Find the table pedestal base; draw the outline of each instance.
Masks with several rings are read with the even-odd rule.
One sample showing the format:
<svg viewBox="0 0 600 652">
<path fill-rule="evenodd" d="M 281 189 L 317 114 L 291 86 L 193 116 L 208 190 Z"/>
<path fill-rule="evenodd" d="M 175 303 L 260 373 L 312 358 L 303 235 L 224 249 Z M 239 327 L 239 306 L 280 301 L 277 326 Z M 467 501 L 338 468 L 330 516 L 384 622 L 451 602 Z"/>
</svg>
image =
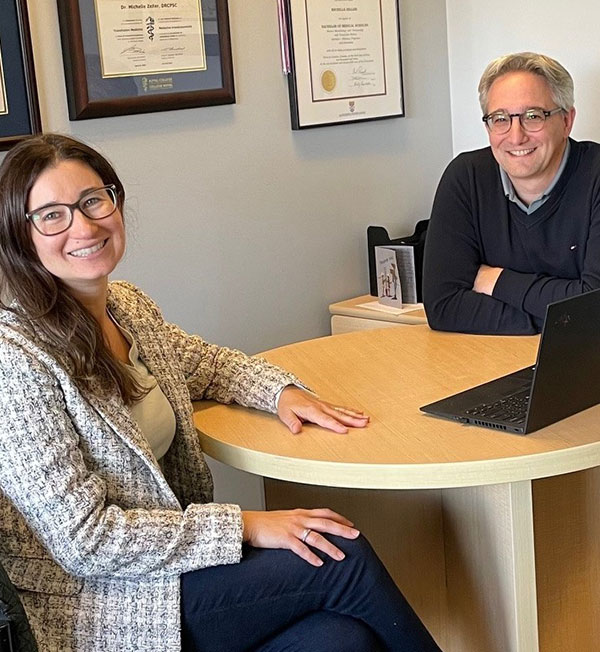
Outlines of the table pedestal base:
<svg viewBox="0 0 600 652">
<path fill-rule="evenodd" d="M 266 508 L 329 507 L 349 517 L 369 539 L 400 587 L 445 652 L 579 652 L 597 649 L 600 630 L 600 469 L 589 470 L 542 480 L 465 488 L 399 491 L 346 489 L 312 486 L 265 479 Z"/>
</svg>

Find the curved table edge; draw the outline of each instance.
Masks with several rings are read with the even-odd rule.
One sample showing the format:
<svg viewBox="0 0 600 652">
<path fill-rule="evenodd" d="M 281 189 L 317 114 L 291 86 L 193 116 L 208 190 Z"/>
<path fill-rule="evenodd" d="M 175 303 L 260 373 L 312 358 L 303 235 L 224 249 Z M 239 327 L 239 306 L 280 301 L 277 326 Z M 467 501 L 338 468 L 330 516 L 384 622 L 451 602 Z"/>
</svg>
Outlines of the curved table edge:
<svg viewBox="0 0 600 652">
<path fill-rule="evenodd" d="M 468 487 L 509 483 L 561 475 L 600 466 L 600 441 L 560 450 L 491 460 L 480 460 L 457 462 L 401 464 L 367 464 L 295 458 L 256 451 L 216 440 L 197 429 L 203 450 L 206 454 L 220 462 L 249 473 L 280 480 L 305 484 L 347 488 L 382 489 L 434 489 Z"/>
</svg>

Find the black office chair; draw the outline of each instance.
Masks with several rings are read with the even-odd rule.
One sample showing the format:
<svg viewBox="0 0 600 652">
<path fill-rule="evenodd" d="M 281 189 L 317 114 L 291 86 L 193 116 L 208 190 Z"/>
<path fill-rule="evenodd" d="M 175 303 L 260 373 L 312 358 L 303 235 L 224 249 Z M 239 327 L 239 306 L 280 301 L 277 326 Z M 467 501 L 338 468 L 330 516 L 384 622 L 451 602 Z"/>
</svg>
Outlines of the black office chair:
<svg viewBox="0 0 600 652">
<path fill-rule="evenodd" d="M 4 568 L 0 564 L 0 652 L 38 652 L 38 648 L 36 643 L 20 599 Z"/>
</svg>

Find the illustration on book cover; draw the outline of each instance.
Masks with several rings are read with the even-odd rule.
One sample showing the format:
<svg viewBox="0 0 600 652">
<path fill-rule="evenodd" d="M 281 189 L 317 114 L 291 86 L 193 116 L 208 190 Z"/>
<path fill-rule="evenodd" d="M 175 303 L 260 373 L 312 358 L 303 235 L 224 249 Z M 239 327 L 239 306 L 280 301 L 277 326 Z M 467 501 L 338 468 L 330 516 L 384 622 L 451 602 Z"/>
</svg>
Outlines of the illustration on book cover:
<svg viewBox="0 0 600 652">
<path fill-rule="evenodd" d="M 378 294 L 378 301 L 384 305 L 395 307 L 402 307 L 403 303 L 412 304 L 417 303 L 416 292 L 416 281 L 414 257 L 414 250 L 412 246 L 397 245 L 393 246 L 375 246 L 376 267 Z"/>
</svg>

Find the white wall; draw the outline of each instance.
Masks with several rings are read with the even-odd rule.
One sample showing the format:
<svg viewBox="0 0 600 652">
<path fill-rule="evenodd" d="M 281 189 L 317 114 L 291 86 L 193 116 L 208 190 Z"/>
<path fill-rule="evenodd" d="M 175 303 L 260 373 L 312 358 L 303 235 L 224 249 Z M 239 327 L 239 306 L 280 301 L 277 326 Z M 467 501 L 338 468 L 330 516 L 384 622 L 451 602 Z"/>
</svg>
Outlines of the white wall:
<svg viewBox="0 0 600 652">
<path fill-rule="evenodd" d="M 499 4 L 490 0 L 447 0 L 448 41 L 452 118 L 453 149 L 455 153 L 488 145 L 477 96 L 477 87 L 481 74 L 489 61 L 506 53 L 521 51 L 535 51 L 550 55 L 562 63 L 573 76 L 575 84 L 575 105 L 578 113 L 572 135 L 577 139 L 600 140 L 600 121 L 597 116 L 600 105 L 600 64 L 598 32 L 600 21 L 600 4 L 591 0 L 575 0 L 569 3 L 559 0 L 532 0 L 528 3 L 517 0 L 505 0 Z"/>
<path fill-rule="evenodd" d="M 229 0 L 237 101 L 236 105 L 70 122 L 68 116 L 55 0 L 28 0 L 36 69 L 44 130 L 71 133 L 99 147 L 114 163 L 128 191 L 129 253 L 115 276 L 137 282 L 159 302 L 168 318 L 210 340 L 254 352 L 289 342 L 329 333 L 328 304 L 367 292 L 366 228 L 369 223 L 386 225 L 395 236 L 411 231 L 415 221 L 428 216 L 437 181 L 451 154 L 445 0 L 404 0 L 400 3 L 406 118 L 294 132 L 290 131 L 287 86 L 280 70 L 276 0 Z M 259 483 L 218 471 L 216 481 L 231 489 L 218 492 L 216 497 L 254 504 L 260 502 Z"/>
</svg>

